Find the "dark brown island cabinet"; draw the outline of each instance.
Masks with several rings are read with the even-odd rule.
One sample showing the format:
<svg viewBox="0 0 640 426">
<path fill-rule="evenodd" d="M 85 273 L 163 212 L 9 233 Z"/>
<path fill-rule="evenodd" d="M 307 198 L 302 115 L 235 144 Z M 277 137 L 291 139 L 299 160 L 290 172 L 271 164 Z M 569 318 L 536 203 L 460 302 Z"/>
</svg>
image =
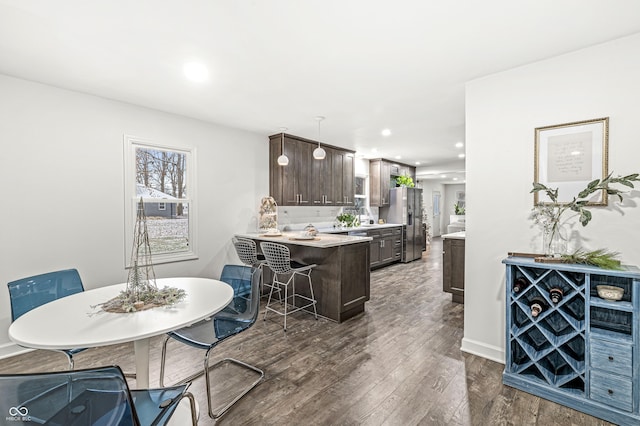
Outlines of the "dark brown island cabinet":
<svg viewBox="0 0 640 426">
<path fill-rule="evenodd" d="M 446 234 L 443 238 L 443 291 L 452 294 L 452 301 L 458 303 L 464 303 L 464 286 L 465 264 L 465 241 L 464 237 L 447 237 Z M 451 236 L 456 234 L 447 234 Z"/>
<path fill-rule="evenodd" d="M 317 264 L 311 274 L 318 315 L 340 322 L 344 321 L 365 311 L 365 302 L 369 300 L 370 294 L 370 238 L 330 234 L 321 234 L 314 240 L 295 240 L 295 233 L 284 233 L 280 237 L 265 236 L 258 234 L 237 234 L 238 237 L 250 238 L 254 240 L 260 253 L 260 242 L 265 241 L 275 242 L 285 245 L 289 248 L 292 260 L 304 264 Z M 296 286 L 296 290 L 309 298 L 308 288 L 304 282 L 305 278 L 296 278 L 301 280 L 302 285 Z M 265 267 L 265 282 L 271 282 L 271 271 Z"/>
</svg>

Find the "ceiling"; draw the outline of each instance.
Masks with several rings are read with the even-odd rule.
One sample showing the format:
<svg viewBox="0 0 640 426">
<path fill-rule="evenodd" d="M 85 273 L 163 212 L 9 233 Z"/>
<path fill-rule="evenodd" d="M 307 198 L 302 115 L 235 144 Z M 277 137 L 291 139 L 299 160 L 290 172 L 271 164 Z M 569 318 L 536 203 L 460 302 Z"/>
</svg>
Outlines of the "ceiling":
<svg viewBox="0 0 640 426">
<path fill-rule="evenodd" d="M 386 158 L 417 165 L 421 176 L 449 182 L 452 177 L 464 178 L 464 161 L 457 157 L 465 150 L 454 146 L 465 139 L 464 85 L 466 81 L 631 34 L 640 32 L 640 3 L 636 0 L 484 0 L 435 1 L 431 0 L 219 0 L 112 0 L 99 2 L 82 0 L 0 0 L 0 73 L 247 130 L 268 136 L 286 127 L 288 133 L 348 148 L 367 158 Z M 206 65 L 210 77 L 200 84 L 184 79 L 183 64 L 189 61 L 198 61 Z M 315 116 L 326 116 L 319 130 Z M 391 136 L 381 136 L 384 128 L 391 129 Z"/>
</svg>

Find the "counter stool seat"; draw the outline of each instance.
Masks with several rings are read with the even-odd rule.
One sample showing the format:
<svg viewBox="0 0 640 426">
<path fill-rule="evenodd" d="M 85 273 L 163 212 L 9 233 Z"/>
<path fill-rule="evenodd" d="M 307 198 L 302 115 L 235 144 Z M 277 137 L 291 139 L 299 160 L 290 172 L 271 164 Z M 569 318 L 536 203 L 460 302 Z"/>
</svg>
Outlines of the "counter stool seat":
<svg viewBox="0 0 640 426">
<path fill-rule="evenodd" d="M 316 264 L 307 265 L 291 260 L 289 248 L 285 245 L 271 242 L 261 242 L 260 247 L 266 259 L 266 264 L 273 273 L 274 277 L 267 303 L 264 316 L 265 321 L 269 311 L 284 316 L 284 332 L 287 328 L 287 316 L 298 311 L 303 310 L 313 314 L 316 320 L 318 319 L 316 307 L 317 301 L 314 296 L 311 273 Z M 309 286 L 309 296 L 297 293 L 295 289 L 295 279 L 296 275 L 301 275 L 307 278 Z M 282 309 L 278 309 L 272 302 L 272 297 L 274 290 L 279 292 L 280 288 L 284 290 L 284 298 L 280 300 L 280 305 L 282 305 Z M 308 309 L 312 306 L 313 312 Z M 289 294 L 289 286 L 291 286 L 291 291 Z"/>
<path fill-rule="evenodd" d="M 264 267 L 266 264 L 266 259 L 264 255 L 257 252 L 257 248 L 256 244 L 252 239 L 239 237 L 233 237 L 232 241 L 234 245 L 237 254 L 240 260 L 243 264 L 251 267 L 260 269 L 261 273 L 260 290 L 261 296 L 264 292 L 263 290 L 265 286 L 269 287 L 273 286 L 270 283 L 264 284 Z"/>
</svg>

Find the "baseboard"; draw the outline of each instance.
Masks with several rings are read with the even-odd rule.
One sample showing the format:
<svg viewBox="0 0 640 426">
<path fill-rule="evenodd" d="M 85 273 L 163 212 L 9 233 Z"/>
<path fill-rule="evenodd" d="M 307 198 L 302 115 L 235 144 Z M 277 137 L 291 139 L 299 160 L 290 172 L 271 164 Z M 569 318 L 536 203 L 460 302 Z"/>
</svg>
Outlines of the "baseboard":
<svg viewBox="0 0 640 426">
<path fill-rule="evenodd" d="M 10 342 L 0 345 L 0 360 L 3 359 L 8 358 L 26 353 L 31 351 L 34 349 L 25 348 Z"/>
<path fill-rule="evenodd" d="M 503 348 L 498 347 L 484 343 L 475 341 L 467 338 L 463 338 L 462 341 L 461 350 L 465 352 L 485 358 L 503 364 L 505 363 L 505 353 Z"/>
</svg>

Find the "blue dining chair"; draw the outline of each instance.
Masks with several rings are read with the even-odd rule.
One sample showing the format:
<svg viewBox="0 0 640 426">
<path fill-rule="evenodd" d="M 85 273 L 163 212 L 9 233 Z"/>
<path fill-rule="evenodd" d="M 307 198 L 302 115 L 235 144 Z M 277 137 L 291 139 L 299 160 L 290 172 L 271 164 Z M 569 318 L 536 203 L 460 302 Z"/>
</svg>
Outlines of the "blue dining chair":
<svg viewBox="0 0 640 426">
<path fill-rule="evenodd" d="M 20 279 L 8 283 L 8 288 L 10 296 L 10 302 L 13 321 L 31 310 L 54 300 L 77 293 L 84 291 L 83 285 L 78 272 L 76 269 L 70 269 L 57 271 Z M 73 370 L 74 366 L 74 355 L 86 349 L 87 348 L 73 348 L 60 351 L 66 355 L 68 360 L 69 370 Z"/>
<path fill-rule="evenodd" d="M 220 280 L 229 284 L 234 290 L 234 298 L 225 309 L 216 314 L 211 318 L 169 333 L 164 341 L 162 348 L 160 371 L 160 386 L 164 386 L 164 381 L 167 346 L 169 340 L 174 340 L 199 349 L 205 350 L 204 361 L 204 369 L 178 382 L 186 383 L 203 375 L 205 376 L 209 417 L 217 419 L 224 414 L 239 400 L 262 381 L 264 374 L 262 370 L 241 361 L 231 358 L 225 358 L 210 366 L 209 357 L 212 349 L 223 341 L 248 329 L 255 323 L 259 311 L 261 270 L 253 267 L 236 265 L 224 265 Z M 258 374 L 257 379 L 216 412 L 213 411 L 210 372 L 225 363 L 231 363 L 252 371 Z"/>
<path fill-rule="evenodd" d="M 187 390 L 189 384 L 166 388 L 130 390 L 119 366 L 109 366 L 81 370 L 24 374 L 0 374 L 0 411 L 8 424 L 84 425 L 101 426 L 121 425 L 160 426 L 166 424 L 183 398 L 188 398 L 190 404 L 192 426 L 197 424 L 196 404 L 194 398 Z"/>
</svg>

